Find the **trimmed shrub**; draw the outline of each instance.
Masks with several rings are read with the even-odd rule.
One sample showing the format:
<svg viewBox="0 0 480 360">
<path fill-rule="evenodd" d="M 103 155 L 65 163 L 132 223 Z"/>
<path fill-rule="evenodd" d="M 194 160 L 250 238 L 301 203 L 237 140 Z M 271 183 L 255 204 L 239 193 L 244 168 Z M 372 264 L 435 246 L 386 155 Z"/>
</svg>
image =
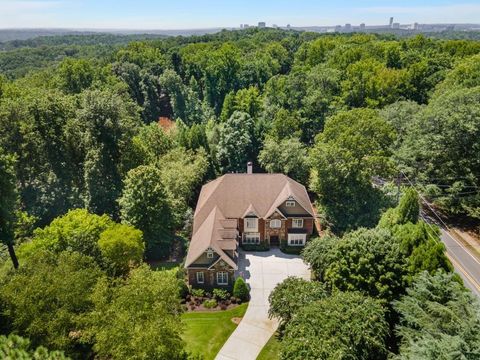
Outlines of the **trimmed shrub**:
<svg viewBox="0 0 480 360">
<path fill-rule="evenodd" d="M 217 301 L 214 299 L 208 299 L 210 300 L 206 300 L 203 302 L 203 306 L 208 309 L 211 309 L 216 307 L 217 305 Z"/>
<path fill-rule="evenodd" d="M 205 293 L 206 292 L 202 289 L 192 289 L 191 291 L 191 295 L 195 297 L 204 297 Z"/>
<path fill-rule="evenodd" d="M 257 251 L 261 252 L 264 251 L 268 251 L 270 250 L 270 246 L 268 244 L 264 243 L 259 243 L 261 244 L 241 244 L 242 249 L 246 251 Z"/>
<path fill-rule="evenodd" d="M 288 254 L 296 255 L 300 255 L 304 247 L 302 246 L 289 246 L 287 241 L 286 240 L 282 240 L 280 244 L 280 249 L 283 253 Z"/>
<path fill-rule="evenodd" d="M 242 301 L 248 301 L 249 299 L 249 290 L 243 278 L 241 277 L 237 277 L 234 284 L 233 293 L 234 297 L 238 298 Z"/>
<path fill-rule="evenodd" d="M 223 289 L 214 289 L 213 291 L 213 295 L 216 299 L 221 300 L 225 300 L 229 298 L 230 296 L 229 292 Z"/>
</svg>

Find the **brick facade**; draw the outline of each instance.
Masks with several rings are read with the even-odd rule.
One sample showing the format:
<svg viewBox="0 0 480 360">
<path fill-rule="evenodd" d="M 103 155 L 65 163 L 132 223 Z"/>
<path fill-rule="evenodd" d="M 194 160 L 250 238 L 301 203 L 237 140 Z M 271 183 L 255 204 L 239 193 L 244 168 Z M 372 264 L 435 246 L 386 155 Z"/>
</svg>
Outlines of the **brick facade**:
<svg viewBox="0 0 480 360">
<path fill-rule="evenodd" d="M 309 235 L 313 234 L 314 223 L 314 219 L 304 219 L 304 228 L 306 229 L 307 233 L 308 236 L 306 237 L 308 238 Z"/>
<path fill-rule="evenodd" d="M 264 242 L 265 240 L 265 220 L 263 219 L 259 219 L 258 222 L 258 231 L 260 235 L 260 242 Z"/>
<path fill-rule="evenodd" d="M 234 280 L 234 273 L 233 269 L 227 268 L 222 268 L 218 267 L 213 269 L 193 269 L 191 268 L 187 270 L 188 282 L 194 288 L 202 288 L 209 289 L 218 288 L 222 288 L 230 290 L 233 288 Z M 219 271 L 224 271 L 228 272 L 228 285 L 221 285 L 217 284 L 217 272 L 221 272 Z M 197 272 L 204 272 L 204 284 L 197 283 Z"/>
<path fill-rule="evenodd" d="M 286 219 L 279 214 L 275 213 L 268 219 L 258 219 L 258 231 L 260 235 L 260 242 L 263 243 L 270 244 L 270 237 L 274 236 L 278 236 L 279 243 L 288 239 L 288 234 L 292 226 L 292 218 L 288 218 Z M 303 218 L 303 228 L 295 228 L 295 230 L 300 231 L 304 231 L 307 235 L 307 240 L 309 239 L 311 234 L 313 233 L 314 219 L 310 218 Z M 270 220 L 274 220 L 272 219 L 277 219 L 281 221 L 281 228 L 270 228 Z M 243 226 L 244 220 L 239 218 L 239 230 L 241 238 L 243 239 Z"/>
</svg>

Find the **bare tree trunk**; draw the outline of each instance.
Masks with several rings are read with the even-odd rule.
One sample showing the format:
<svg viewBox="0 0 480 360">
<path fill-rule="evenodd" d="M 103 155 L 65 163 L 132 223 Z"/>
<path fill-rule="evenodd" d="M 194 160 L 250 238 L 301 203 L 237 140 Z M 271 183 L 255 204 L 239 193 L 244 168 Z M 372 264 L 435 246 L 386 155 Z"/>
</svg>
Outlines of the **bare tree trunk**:
<svg viewBox="0 0 480 360">
<path fill-rule="evenodd" d="M 15 251 L 12 243 L 8 243 L 7 245 L 8 251 L 12 261 L 13 265 L 15 269 L 18 269 L 19 265 L 17 257 L 15 253 Z"/>
</svg>

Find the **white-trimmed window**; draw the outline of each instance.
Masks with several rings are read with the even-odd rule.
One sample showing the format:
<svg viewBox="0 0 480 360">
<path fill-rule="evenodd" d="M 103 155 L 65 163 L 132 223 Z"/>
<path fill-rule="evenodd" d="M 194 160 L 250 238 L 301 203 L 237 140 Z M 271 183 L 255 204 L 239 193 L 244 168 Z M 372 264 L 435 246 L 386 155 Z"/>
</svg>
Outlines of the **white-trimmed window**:
<svg viewBox="0 0 480 360">
<path fill-rule="evenodd" d="M 270 220 L 270 228 L 281 228 L 281 220 L 277 219 L 274 219 Z"/>
<path fill-rule="evenodd" d="M 290 201 L 286 201 L 286 207 L 294 207 L 296 206 L 296 202 L 292 200 L 288 200 Z"/>
<path fill-rule="evenodd" d="M 304 219 L 298 219 L 294 218 L 293 220 L 292 218 L 292 227 L 295 228 L 303 228 L 304 221 L 302 220 Z"/>
<path fill-rule="evenodd" d="M 228 272 L 217 272 L 216 277 L 217 275 L 217 284 L 220 285 L 228 285 Z"/>
<path fill-rule="evenodd" d="M 260 242 L 260 234 L 258 233 L 247 233 L 245 234 L 244 235 L 243 244 L 259 244 Z"/>
<path fill-rule="evenodd" d="M 245 218 L 245 232 L 258 232 L 258 218 Z"/>
<path fill-rule="evenodd" d="M 288 244 L 291 246 L 301 246 L 305 245 L 306 239 L 306 234 L 288 234 Z"/>
<path fill-rule="evenodd" d="M 210 259 L 214 257 L 214 252 L 212 250 L 208 250 L 207 253 L 207 258 L 211 258 Z"/>
<path fill-rule="evenodd" d="M 197 272 L 196 275 L 196 280 L 198 284 L 203 284 L 204 282 L 204 272 Z"/>
</svg>

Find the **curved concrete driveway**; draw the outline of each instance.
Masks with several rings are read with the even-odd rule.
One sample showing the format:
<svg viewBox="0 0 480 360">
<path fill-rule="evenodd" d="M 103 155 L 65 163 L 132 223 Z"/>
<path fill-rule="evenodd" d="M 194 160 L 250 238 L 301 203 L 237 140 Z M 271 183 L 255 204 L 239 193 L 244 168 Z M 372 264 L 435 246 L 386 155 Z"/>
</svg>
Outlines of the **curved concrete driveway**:
<svg viewBox="0 0 480 360">
<path fill-rule="evenodd" d="M 276 330 L 278 326 L 278 320 L 268 318 L 268 297 L 275 286 L 289 276 L 295 276 L 310 279 L 310 272 L 307 266 L 299 256 L 284 254 L 277 248 L 266 252 L 246 252 L 240 251 L 237 275 L 242 276 L 250 286 L 251 299 L 245 315 L 239 325 L 226 342 L 216 357 L 216 360 L 255 360 L 261 350 Z"/>
</svg>

